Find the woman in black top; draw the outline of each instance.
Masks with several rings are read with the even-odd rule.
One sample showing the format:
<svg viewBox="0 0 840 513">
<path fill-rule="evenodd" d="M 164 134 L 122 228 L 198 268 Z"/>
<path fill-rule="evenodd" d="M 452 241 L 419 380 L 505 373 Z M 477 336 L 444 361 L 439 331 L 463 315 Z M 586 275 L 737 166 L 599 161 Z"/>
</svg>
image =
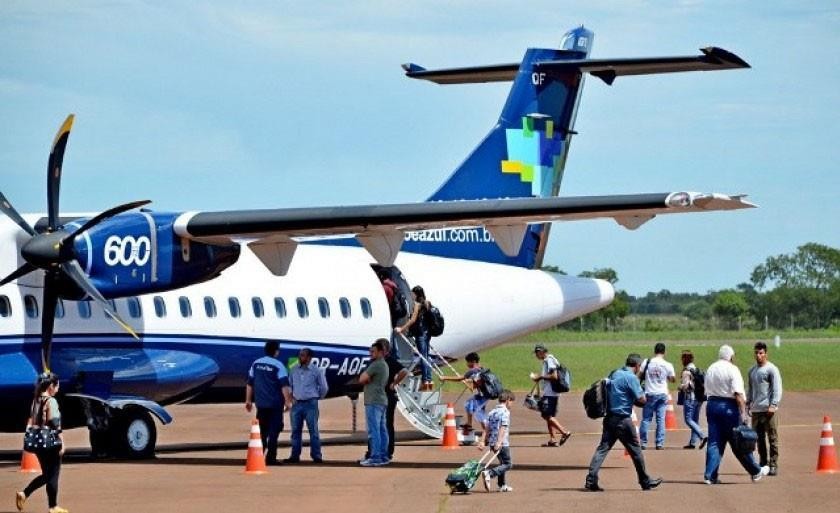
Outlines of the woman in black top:
<svg viewBox="0 0 840 513">
<path fill-rule="evenodd" d="M 33 479 L 23 491 L 16 492 L 16 505 L 18 510 L 22 510 L 26 499 L 35 491 L 42 486 L 46 485 L 48 499 L 49 513 L 68 513 L 66 509 L 57 506 L 58 485 L 61 463 L 61 459 L 65 451 L 63 436 L 61 429 L 61 416 L 57 401 L 54 397 L 59 389 L 59 379 L 57 375 L 46 371 L 39 376 L 35 386 L 35 392 L 31 409 L 31 414 L 27 426 L 47 426 L 57 431 L 58 437 L 61 442 L 60 446 L 47 451 L 41 451 L 36 454 L 42 470 L 42 474 Z"/>
<path fill-rule="evenodd" d="M 430 304 L 426 298 L 425 293 L 422 287 L 418 285 L 412 288 L 412 293 L 414 300 L 414 304 L 412 313 L 410 317 L 403 326 L 394 329 L 401 334 L 407 331 L 413 337 L 418 350 L 424 359 L 420 362 L 423 382 L 420 389 L 426 391 L 433 390 L 432 375 L 431 368 L 428 364 L 430 345 L 430 337 L 425 320 L 425 315 Z"/>
</svg>

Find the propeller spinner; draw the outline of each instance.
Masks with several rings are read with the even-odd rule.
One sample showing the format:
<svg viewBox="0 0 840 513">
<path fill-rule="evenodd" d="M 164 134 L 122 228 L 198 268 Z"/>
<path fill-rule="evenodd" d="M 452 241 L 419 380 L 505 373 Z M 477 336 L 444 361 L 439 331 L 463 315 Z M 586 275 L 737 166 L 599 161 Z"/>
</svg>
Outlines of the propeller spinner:
<svg viewBox="0 0 840 513">
<path fill-rule="evenodd" d="M 1 286 L 38 269 L 45 271 L 42 305 L 41 353 L 43 371 L 49 371 L 55 314 L 62 278 L 67 278 L 103 307 L 106 313 L 126 331 L 134 337 L 140 339 L 130 326 L 122 320 L 85 274 L 78 262 L 74 249 L 74 242 L 76 237 L 108 218 L 123 212 L 148 204 L 148 200 L 132 202 L 117 206 L 99 214 L 71 233 L 58 225 L 59 215 L 59 195 L 63 158 L 75 115 L 70 114 L 59 129 L 53 142 L 49 158 L 47 184 L 48 227 L 46 233 L 38 234 L 15 209 L 2 193 L 0 193 L 0 210 L 32 237 L 20 249 L 25 264 L 0 281 Z"/>
</svg>

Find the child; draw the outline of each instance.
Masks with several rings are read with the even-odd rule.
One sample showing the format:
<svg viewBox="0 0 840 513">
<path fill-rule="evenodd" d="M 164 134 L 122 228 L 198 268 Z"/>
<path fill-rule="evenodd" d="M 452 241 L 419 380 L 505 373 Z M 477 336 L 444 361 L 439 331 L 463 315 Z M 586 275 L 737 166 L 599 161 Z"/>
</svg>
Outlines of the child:
<svg viewBox="0 0 840 513">
<path fill-rule="evenodd" d="M 486 419 L 485 406 L 489 398 L 484 395 L 482 384 L 481 373 L 484 369 L 479 364 L 480 359 L 477 353 L 473 352 L 466 355 L 465 359 L 467 364 L 468 370 L 461 376 L 447 376 L 441 377 L 441 381 L 461 381 L 474 392 L 473 396 L 465 402 L 466 418 L 466 423 L 461 425 L 464 435 L 468 435 L 472 430 L 472 423 L 473 417 L 479 424 L 483 425 Z"/>
<path fill-rule="evenodd" d="M 487 446 L 498 452 L 500 465 L 482 472 L 484 487 L 489 493 L 491 478 L 498 477 L 499 492 L 512 492 L 513 488 L 506 484 L 506 472 L 512 468 L 509 441 L 510 419 L 510 404 L 516 400 L 514 395 L 510 390 L 504 389 L 498 398 L 499 404 L 488 414 L 482 439 L 478 445 L 479 450 L 483 450 Z"/>
</svg>

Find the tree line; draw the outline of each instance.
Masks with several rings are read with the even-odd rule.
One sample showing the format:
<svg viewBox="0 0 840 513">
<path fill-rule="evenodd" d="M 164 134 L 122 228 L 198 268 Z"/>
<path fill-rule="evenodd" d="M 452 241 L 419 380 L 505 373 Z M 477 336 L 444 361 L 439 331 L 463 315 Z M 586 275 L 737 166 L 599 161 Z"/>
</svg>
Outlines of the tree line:
<svg viewBox="0 0 840 513">
<path fill-rule="evenodd" d="M 680 325 L 684 329 L 819 329 L 840 327 L 840 249 L 815 243 L 801 245 L 794 253 L 768 257 L 763 263 L 755 267 L 747 282 L 740 283 L 733 288 L 708 292 L 704 294 L 674 292 L 663 290 L 638 297 L 630 295 L 616 287 L 615 299 L 609 307 L 561 325 L 563 329 L 584 330 L 623 330 L 628 329 L 654 331 L 662 328 L 661 316 L 676 316 L 686 320 Z M 582 272 L 578 276 L 604 279 L 615 286 L 619 280 L 616 271 L 610 268 L 601 268 Z M 542 270 L 567 274 L 555 266 L 544 266 Z"/>
</svg>

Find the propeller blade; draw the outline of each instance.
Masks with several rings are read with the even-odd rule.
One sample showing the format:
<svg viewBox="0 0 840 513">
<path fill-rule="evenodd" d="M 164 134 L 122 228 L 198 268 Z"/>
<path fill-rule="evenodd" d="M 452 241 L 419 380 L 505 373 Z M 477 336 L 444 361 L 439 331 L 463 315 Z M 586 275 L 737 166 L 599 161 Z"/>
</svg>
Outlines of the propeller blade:
<svg viewBox="0 0 840 513">
<path fill-rule="evenodd" d="M 47 271 L 44 282 L 43 301 L 43 309 L 41 319 L 41 345 L 42 367 L 44 372 L 50 372 L 51 345 L 53 336 L 57 299 L 57 288 L 59 275 L 57 271 Z"/>
<path fill-rule="evenodd" d="M 70 113 L 59 129 L 54 139 L 51 150 L 48 163 L 48 225 L 51 232 L 57 229 L 59 214 L 59 194 L 62 168 L 64 155 L 70 132 L 74 119 L 74 115 Z"/>
<path fill-rule="evenodd" d="M 83 225 L 67 237 L 62 240 L 62 244 L 71 244 L 77 236 L 106 219 L 113 216 L 126 211 L 143 206 L 151 202 L 150 200 L 141 200 L 128 203 L 114 207 L 101 213 L 89 220 Z"/>
<path fill-rule="evenodd" d="M 0 282 L 0 286 L 2 286 L 33 271 L 37 269 L 37 267 L 27 262 L 22 265 L 22 266 L 12 273 L 6 277 Z"/>
<path fill-rule="evenodd" d="M 36 233 L 32 227 L 25 221 L 11 204 L 4 195 L 0 191 L 0 210 L 16 223 L 19 226 L 30 235 L 34 236 Z"/>
<path fill-rule="evenodd" d="M 76 260 L 62 263 L 61 268 L 81 289 L 102 306 L 106 313 L 127 332 L 139 341 L 139 337 L 136 333 L 126 322 L 122 320 L 107 301 L 89 280 Z"/>
</svg>

